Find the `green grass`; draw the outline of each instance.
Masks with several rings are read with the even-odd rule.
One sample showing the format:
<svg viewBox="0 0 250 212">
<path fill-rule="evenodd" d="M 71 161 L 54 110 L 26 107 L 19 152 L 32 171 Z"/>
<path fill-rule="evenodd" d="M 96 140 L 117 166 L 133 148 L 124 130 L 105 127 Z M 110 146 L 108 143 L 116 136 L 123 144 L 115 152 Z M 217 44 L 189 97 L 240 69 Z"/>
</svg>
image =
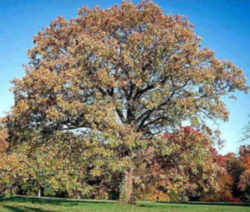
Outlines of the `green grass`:
<svg viewBox="0 0 250 212">
<path fill-rule="evenodd" d="M 238 206 L 211 205 L 200 205 L 178 204 L 157 203 L 139 202 L 136 206 L 122 205 L 117 203 L 113 201 L 83 201 L 71 200 L 49 199 L 27 198 L 16 197 L 14 198 L 4 199 L 0 200 L 0 212 L 100 212 L 98 211 L 107 212 L 250 212 L 250 207 Z"/>
</svg>

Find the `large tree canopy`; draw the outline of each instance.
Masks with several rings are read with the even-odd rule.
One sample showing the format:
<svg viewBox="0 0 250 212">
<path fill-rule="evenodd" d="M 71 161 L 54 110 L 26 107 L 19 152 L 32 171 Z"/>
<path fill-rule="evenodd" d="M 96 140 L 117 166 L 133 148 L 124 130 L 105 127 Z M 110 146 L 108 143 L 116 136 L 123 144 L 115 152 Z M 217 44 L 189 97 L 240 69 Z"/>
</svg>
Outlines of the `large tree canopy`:
<svg viewBox="0 0 250 212">
<path fill-rule="evenodd" d="M 140 166 L 150 151 L 150 147 L 167 149 L 166 145 L 154 136 L 162 132 L 171 132 L 180 127 L 184 120 L 197 127 L 207 119 L 228 119 L 228 113 L 221 97 L 238 90 L 247 91 L 246 80 L 242 71 L 230 62 L 216 59 L 213 52 L 207 48 L 202 48 L 201 38 L 194 33 L 193 27 L 186 18 L 176 15 L 165 15 L 158 6 L 150 2 L 141 2 L 138 6 L 126 1 L 107 9 L 96 8 L 92 9 L 85 7 L 79 10 L 79 16 L 68 21 L 61 17 L 51 22 L 50 26 L 34 37 L 34 46 L 29 52 L 30 60 L 26 68 L 26 75 L 21 79 L 15 79 L 13 90 L 15 97 L 15 103 L 9 116 L 7 124 L 10 137 L 10 146 L 29 140 L 32 134 L 40 135 L 36 142 L 41 143 L 43 139 L 56 131 L 64 131 L 81 129 L 86 139 L 91 135 L 92 142 L 99 143 L 94 151 L 107 152 L 105 157 L 110 156 L 111 165 L 114 169 L 125 170 L 128 179 L 133 169 Z"/>
</svg>

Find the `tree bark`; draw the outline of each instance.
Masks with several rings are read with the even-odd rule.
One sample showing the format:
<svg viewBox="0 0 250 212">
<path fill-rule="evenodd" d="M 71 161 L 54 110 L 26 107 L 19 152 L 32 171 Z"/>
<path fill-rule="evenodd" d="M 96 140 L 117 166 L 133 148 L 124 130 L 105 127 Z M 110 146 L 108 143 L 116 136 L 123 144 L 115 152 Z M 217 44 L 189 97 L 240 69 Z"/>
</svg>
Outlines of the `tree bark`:
<svg viewBox="0 0 250 212">
<path fill-rule="evenodd" d="M 38 192 L 38 197 L 41 197 L 42 195 L 42 188 L 40 186 Z"/>
<path fill-rule="evenodd" d="M 134 190 L 133 181 L 133 170 L 132 168 L 125 172 L 125 175 L 123 181 L 122 189 L 120 197 L 120 201 L 123 203 L 130 204 L 135 204 Z"/>
</svg>

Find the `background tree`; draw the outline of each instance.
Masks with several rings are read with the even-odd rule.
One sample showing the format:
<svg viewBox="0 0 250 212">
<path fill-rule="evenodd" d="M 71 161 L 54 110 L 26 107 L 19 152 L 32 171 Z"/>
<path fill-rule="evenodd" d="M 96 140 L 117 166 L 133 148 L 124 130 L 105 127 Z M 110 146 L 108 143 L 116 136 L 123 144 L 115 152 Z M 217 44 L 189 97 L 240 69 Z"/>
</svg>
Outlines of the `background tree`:
<svg viewBox="0 0 250 212">
<path fill-rule="evenodd" d="M 250 135 L 250 120 L 247 125 L 245 127 L 243 131 L 243 135 L 241 139 L 241 141 L 248 143 L 247 142 L 249 143 Z"/>
<path fill-rule="evenodd" d="M 235 91 L 246 91 L 245 78 L 242 71 L 230 62 L 216 59 L 213 52 L 207 48 L 201 48 L 201 38 L 194 33 L 192 26 L 186 18 L 178 15 L 165 15 L 159 7 L 151 2 L 142 2 L 137 5 L 125 1 L 108 9 L 97 8 L 91 9 L 84 7 L 79 10 L 79 16 L 68 21 L 61 17 L 51 22 L 50 26 L 34 37 L 34 46 L 29 52 L 30 61 L 26 69 L 26 75 L 21 79 L 15 79 L 13 90 L 15 97 L 15 104 L 8 118 L 7 124 L 11 148 L 23 142 L 29 142 L 32 138 L 33 133 L 38 133 L 42 139 L 37 139 L 36 143 L 45 142 L 50 135 L 57 131 L 75 130 L 80 129 L 86 133 L 90 133 L 98 145 L 92 150 L 93 154 L 106 152 L 105 160 L 99 160 L 107 165 L 95 165 L 97 172 L 104 171 L 103 167 L 122 172 L 124 176 L 124 202 L 131 202 L 136 178 L 136 168 L 143 169 L 149 147 L 160 148 L 164 151 L 169 151 L 165 142 L 156 138 L 158 134 L 164 131 L 170 133 L 181 127 L 183 121 L 187 121 L 197 128 L 207 119 L 217 119 L 228 120 L 228 113 L 224 103 L 221 98 Z"/>
<path fill-rule="evenodd" d="M 112 171 L 109 167 L 103 167 L 106 165 L 100 159 L 105 160 L 106 154 L 103 150 L 102 153 L 96 142 L 94 142 L 92 138 L 87 139 L 85 136 L 80 135 L 76 135 L 70 132 L 66 133 L 59 132 L 50 136 L 49 140 L 43 141 L 40 140 L 40 144 L 24 143 L 20 145 L 16 148 L 15 152 L 21 155 L 25 155 L 27 159 L 26 168 L 26 183 L 19 182 L 19 186 L 20 188 L 18 192 L 22 194 L 34 195 L 43 196 L 41 195 L 52 196 L 60 196 L 72 198 L 79 198 L 112 199 L 117 198 L 117 194 L 119 191 L 119 185 L 121 181 L 120 173 Z M 96 148 L 98 151 L 93 152 Z M 38 138 L 34 138 L 35 141 Z"/>
<path fill-rule="evenodd" d="M 243 164 L 244 170 L 241 175 L 240 174 L 238 188 L 243 192 L 242 197 L 243 200 L 248 201 L 250 200 L 250 145 L 244 145 L 240 147 L 240 152 L 239 150 L 240 156 L 240 160 L 241 160 Z"/>
<path fill-rule="evenodd" d="M 1 157 L 0 164 L 0 193 L 2 194 L 9 195 L 13 195 L 18 188 L 18 187 L 21 183 L 25 181 L 26 169 L 26 157 L 27 156 L 16 153 L 9 153 L 8 150 L 9 145 L 7 141 L 8 135 L 7 131 L 3 126 L 1 122 L 0 131 L 0 159 Z"/>
<path fill-rule="evenodd" d="M 229 153 L 226 155 L 222 155 L 218 153 L 216 149 L 212 148 L 211 149 L 212 156 L 214 163 L 216 163 L 220 170 L 220 171 L 216 177 L 216 181 L 220 189 L 215 192 L 211 192 L 206 195 L 203 195 L 202 198 L 203 201 L 213 201 L 234 202 L 238 202 L 240 201 L 239 197 L 235 197 L 233 194 L 233 188 L 235 184 L 234 179 L 230 172 L 228 172 L 229 161 L 235 160 L 236 158 L 234 154 L 233 153 Z"/>
<path fill-rule="evenodd" d="M 221 189 L 217 182 L 217 178 L 221 172 L 219 166 L 213 160 L 213 156 L 211 151 L 212 147 L 212 143 L 209 137 L 201 134 L 190 126 L 186 126 L 175 132 L 163 135 L 160 139 L 163 139 L 167 147 L 167 151 L 164 149 L 158 149 L 154 151 L 154 156 L 150 162 L 153 163 L 148 166 L 148 170 L 143 176 L 142 184 L 144 187 L 143 198 L 159 200 L 163 201 L 170 200 L 174 201 L 181 200 L 198 200 L 210 193 Z"/>
</svg>

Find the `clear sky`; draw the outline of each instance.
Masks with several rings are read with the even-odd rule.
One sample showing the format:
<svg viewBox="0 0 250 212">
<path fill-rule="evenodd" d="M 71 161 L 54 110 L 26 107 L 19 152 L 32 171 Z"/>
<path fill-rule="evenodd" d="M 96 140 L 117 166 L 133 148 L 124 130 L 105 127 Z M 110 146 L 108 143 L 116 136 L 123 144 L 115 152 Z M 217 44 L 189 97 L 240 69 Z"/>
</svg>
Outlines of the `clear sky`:
<svg viewBox="0 0 250 212">
<path fill-rule="evenodd" d="M 24 73 L 22 65 L 28 63 L 27 54 L 27 50 L 32 47 L 32 37 L 44 28 L 48 26 L 50 22 L 58 16 L 61 15 L 68 19 L 77 16 L 77 10 L 86 4 L 90 7 L 98 5 L 104 8 L 110 7 L 114 4 L 122 2 L 117 0 L 51 0 L 0 0 L 0 98 L 0 116 L 9 111 L 13 102 L 13 97 L 10 91 L 11 85 L 10 81 L 16 77 L 21 77 Z M 231 60 L 236 65 L 244 70 L 246 75 L 250 79 L 250 0 L 153 0 L 167 13 L 185 15 L 195 26 L 195 32 L 202 37 L 204 46 L 208 46 L 215 51 L 218 58 Z M 237 93 L 238 101 L 228 100 L 226 101 L 230 114 L 230 120 L 226 123 L 218 123 L 222 132 L 222 136 L 226 141 L 224 149 L 220 152 L 225 153 L 230 151 L 237 152 L 241 135 L 244 127 L 247 124 L 250 112 L 250 94 L 246 95 Z M 135 3 L 140 2 L 136 0 Z"/>
</svg>

